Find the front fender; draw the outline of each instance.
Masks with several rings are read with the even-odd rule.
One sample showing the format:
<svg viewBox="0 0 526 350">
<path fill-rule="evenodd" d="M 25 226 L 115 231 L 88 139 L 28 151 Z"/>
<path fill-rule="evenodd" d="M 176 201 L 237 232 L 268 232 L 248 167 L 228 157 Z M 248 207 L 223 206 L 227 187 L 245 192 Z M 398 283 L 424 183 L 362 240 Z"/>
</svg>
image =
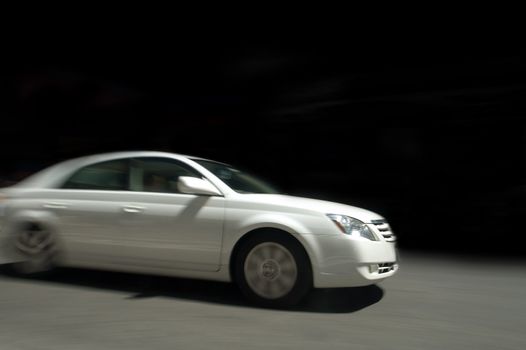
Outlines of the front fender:
<svg viewBox="0 0 526 350">
<path fill-rule="evenodd" d="M 288 233 L 295 237 L 303 246 L 314 265 L 315 265 L 316 248 L 311 246 L 311 240 L 306 238 L 316 235 L 324 235 L 329 234 L 334 229 L 331 222 L 322 217 L 301 214 L 261 213 L 250 215 L 245 211 L 243 216 L 241 215 L 237 218 L 230 217 L 225 224 L 221 256 L 221 265 L 225 266 L 229 265 L 232 252 L 237 243 L 245 235 L 255 230 L 269 228 L 280 230 Z M 316 266 L 312 267 L 316 270 Z"/>
</svg>

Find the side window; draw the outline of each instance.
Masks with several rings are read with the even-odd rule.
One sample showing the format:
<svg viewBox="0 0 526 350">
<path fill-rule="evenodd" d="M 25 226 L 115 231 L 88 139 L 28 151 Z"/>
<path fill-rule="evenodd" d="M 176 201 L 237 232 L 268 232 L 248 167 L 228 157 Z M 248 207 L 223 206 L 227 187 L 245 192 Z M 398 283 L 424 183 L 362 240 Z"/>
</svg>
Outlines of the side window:
<svg viewBox="0 0 526 350">
<path fill-rule="evenodd" d="M 179 193 L 177 185 L 179 176 L 202 177 L 202 175 L 194 169 L 185 164 L 175 160 L 163 158 L 133 158 L 130 163 L 130 189 L 133 191 L 156 192 L 171 193 Z"/>
<path fill-rule="evenodd" d="M 128 190 L 128 180 L 129 176 L 128 167 L 128 160 L 124 159 L 119 159 L 95 164 L 84 167 L 73 174 L 64 184 L 61 188 L 70 189 L 103 190 Z"/>
</svg>

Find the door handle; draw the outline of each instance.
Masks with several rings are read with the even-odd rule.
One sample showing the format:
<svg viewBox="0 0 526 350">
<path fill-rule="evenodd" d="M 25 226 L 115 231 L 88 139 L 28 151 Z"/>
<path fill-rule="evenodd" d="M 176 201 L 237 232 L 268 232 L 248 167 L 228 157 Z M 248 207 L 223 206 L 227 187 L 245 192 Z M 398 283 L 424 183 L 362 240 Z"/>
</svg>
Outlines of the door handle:
<svg viewBox="0 0 526 350">
<path fill-rule="evenodd" d="M 130 206 L 125 206 L 121 209 L 125 212 L 128 213 L 137 213 L 142 212 L 145 208 L 146 207 L 136 206 L 128 205 Z"/>
<path fill-rule="evenodd" d="M 43 204 L 43 207 L 49 209 L 65 209 L 68 207 L 66 203 L 54 202 L 50 202 Z"/>
</svg>

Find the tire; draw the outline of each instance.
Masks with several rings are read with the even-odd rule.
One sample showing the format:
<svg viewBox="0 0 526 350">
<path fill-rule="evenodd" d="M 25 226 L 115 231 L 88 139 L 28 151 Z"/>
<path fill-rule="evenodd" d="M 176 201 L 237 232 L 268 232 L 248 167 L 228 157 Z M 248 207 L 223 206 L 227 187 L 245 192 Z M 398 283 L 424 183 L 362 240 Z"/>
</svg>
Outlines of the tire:
<svg viewBox="0 0 526 350">
<path fill-rule="evenodd" d="M 54 237 L 51 231 L 40 225 L 35 224 L 23 225 L 14 233 L 12 243 L 12 248 L 22 257 L 21 261 L 10 264 L 9 268 L 9 272 L 15 275 L 24 276 L 42 275 L 51 271 L 54 266 L 54 258 L 56 255 L 56 246 Z"/>
<path fill-rule="evenodd" d="M 250 238 L 243 242 L 235 258 L 235 279 L 243 294 L 250 300 L 261 306 L 273 308 L 286 308 L 298 304 L 312 288 L 312 270 L 310 261 L 306 252 L 299 242 L 287 233 L 278 231 L 270 231 Z"/>
</svg>

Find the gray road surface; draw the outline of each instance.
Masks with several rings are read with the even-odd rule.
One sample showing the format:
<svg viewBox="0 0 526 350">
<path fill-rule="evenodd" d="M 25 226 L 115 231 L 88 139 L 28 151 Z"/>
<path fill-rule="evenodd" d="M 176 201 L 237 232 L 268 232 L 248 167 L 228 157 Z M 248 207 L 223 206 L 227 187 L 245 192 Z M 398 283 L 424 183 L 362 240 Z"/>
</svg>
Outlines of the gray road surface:
<svg viewBox="0 0 526 350">
<path fill-rule="evenodd" d="M 55 350 L 98 349 L 337 349 L 437 349 L 442 350 L 463 349 L 526 350 L 526 262 L 510 261 L 503 263 L 477 261 L 440 256 L 402 254 L 402 265 L 398 275 L 376 286 L 354 289 L 322 290 L 314 292 L 303 306 L 289 311 L 259 309 L 245 303 L 236 288 L 230 284 L 73 269 L 60 270 L 55 276 L 36 279 L 23 279 L 0 274 L 0 349 L 51 349 Z"/>
</svg>

